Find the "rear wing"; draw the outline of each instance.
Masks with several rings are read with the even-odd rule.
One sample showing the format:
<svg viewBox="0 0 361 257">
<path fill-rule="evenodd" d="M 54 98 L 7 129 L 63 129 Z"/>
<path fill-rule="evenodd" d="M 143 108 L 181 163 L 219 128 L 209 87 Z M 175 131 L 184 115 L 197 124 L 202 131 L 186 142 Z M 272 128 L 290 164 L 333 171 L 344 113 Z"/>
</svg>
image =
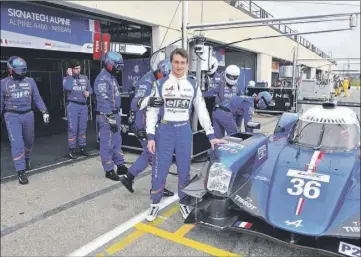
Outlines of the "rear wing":
<svg viewBox="0 0 361 257">
<path fill-rule="evenodd" d="M 317 105 L 334 104 L 336 106 L 353 107 L 361 107 L 361 103 L 353 102 L 346 102 L 340 101 L 342 102 L 334 101 L 329 102 L 321 101 L 317 101 L 303 100 L 299 100 L 298 99 L 297 104 L 302 104 Z"/>
</svg>

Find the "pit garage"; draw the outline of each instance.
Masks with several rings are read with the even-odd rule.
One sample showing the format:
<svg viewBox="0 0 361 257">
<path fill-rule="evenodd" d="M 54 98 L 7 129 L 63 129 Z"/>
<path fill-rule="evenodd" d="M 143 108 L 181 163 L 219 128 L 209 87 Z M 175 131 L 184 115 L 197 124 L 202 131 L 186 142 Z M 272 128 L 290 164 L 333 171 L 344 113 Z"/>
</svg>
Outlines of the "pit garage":
<svg viewBox="0 0 361 257">
<path fill-rule="evenodd" d="M 198 38 L 190 43 L 189 54 L 189 75 L 193 75 L 196 76 L 197 64 L 197 59 L 194 53 L 194 43 L 198 42 L 197 40 L 201 40 L 205 46 L 201 68 L 203 78 L 208 70 L 210 57 L 215 57 L 217 60 L 219 65 L 215 76 L 218 83 L 224 81 L 224 72 L 227 66 L 233 64 L 238 66 L 241 71 L 238 83 L 241 87 L 248 84 L 249 80 L 255 80 L 255 75 L 257 54 L 240 49 L 228 46 L 226 47 L 219 43 L 203 37 Z M 139 151 L 143 149 L 139 141 L 136 137 L 133 132 L 129 130 L 128 119 L 130 112 L 129 108 L 131 99 L 134 95 L 131 93 L 124 93 L 122 97 L 122 145 L 123 149 Z M 198 126 L 193 126 L 192 160 L 206 153 L 210 147 L 209 141 L 204 132 L 204 131 L 199 122 L 198 121 Z M 160 55 L 169 58 L 171 51 L 180 46 L 177 41 L 172 44 L 164 47 L 161 49 L 156 49 L 151 56 L 150 59 L 153 64 L 158 51 L 159 51 Z M 215 101 L 215 97 L 207 97 L 205 100 L 208 111 L 211 117 L 213 110 Z M 203 91 L 209 89 L 205 86 L 201 84 L 201 90 Z M 204 78 L 202 81 L 206 81 Z"/>
<path fill-rule="evenodd" d="M 9 2 L 1 3 L 1 78 L 8 76 L 6 62 L 10 56 L 16 55 L 24 58 L 28 66 L 28 76 L 34 77 L 41 95 L 50 113 L 50 123 L 46 125 L 43 124 L 40 112 L 35 109 L 35 140 L 32 161 L 33 171 L 59 163 L 67 162 L 67 118 L 65 104 L 66 100 L 63 93 L 62 81 L 71 58 L 78 59 L 82 65 L 81 73 L 87 75 L 92 85 L 101 68 L 100 54 L 110 50 L 120 52 L 125 60 L 125 68 L 123 74 L 118 78 L 121 92 L 125 94 L 132 91 L 135 81 L 149 70 L 149 60 L 151 49 L 152 28 L 124 20 L 115 19 L 65 7 L 50 3 L 40 2 Z M 1 120 L 1 179 L 6 178 L 15 174 L 10 152 L 10 147 L 6 127 L 3 120 Z M 87 138 L 87 148 L 92 153 L 96 152 L 97 143 L 95 117 L 95 98 L 93 94 L 88 102 L 89 111 Z M 103 48 L 94 50 L 93 45 L 101 41 Z"/>
<path fill-rule="evenodd" d="M 28 64 L 28 74 L 36 80 L 41 95 L 50 113 L 50 124 L 44 125 L 39 112 L 35 109 L 36 125 L 36 135 L 32 159 L 34 172 L 50 165 L 70 162 L 67 157 L 67 127 L 66 100 L 63 93 L 62 82 L 70 59 L 75 58 L 82 62 L 82 73 L 88 76 L 92 85 L 97 75 L 102 68 L 99 59 L 102 52 L 110 50 L 120 52 L 125 60 L 125 70 L 119 78 L 122 95 L 122 124 L 123 148 L 133 150 L 141 150 L 141 146 L 135 136 L 131 132 L 128 125 L 129 105 L 133 95 L 136 81 L 150 69 L 152 27 L 133 23 L 128 21 L 115 19 L 50 3 L 38 2 L 25 3 L 7 2 L 1 6 L 2 17 L 1 34 L 1 67 L 2 77 L 7 76 L 6 61 L 11 55 L 18 55 L 24 58 Z M 206 43 L 213 46 L 213 54 L 219 62 L 218 74 L 223 79 L 225 67 L 231 64 L 239 66 L 241 70 L 240 84 L 247 84 L 251 80 L 255 80 L 256 63 L 257 55 L 231 46 L 223 47 L 218 43 L 210 41 Z M 98 153 L 98 137 L 94 113 L 96 96 L 92 95 L 88 103 L 89 111 L 87 138 L 87 148 L 93 155 Z M 13 167 L 5 124 L 2 122 L 1 128 L 2 168 L 1 178 L 13 175 Z M 194 156 L 204 154 L 208 149 L 208 140 L 202 140 L 201 134 L 195 143 Z M 109 46 L 104 49 L 92 46 L 100 41 Z M 212 113 L 214 98 L 207 102 L 208 110 Z"/>
</svg>

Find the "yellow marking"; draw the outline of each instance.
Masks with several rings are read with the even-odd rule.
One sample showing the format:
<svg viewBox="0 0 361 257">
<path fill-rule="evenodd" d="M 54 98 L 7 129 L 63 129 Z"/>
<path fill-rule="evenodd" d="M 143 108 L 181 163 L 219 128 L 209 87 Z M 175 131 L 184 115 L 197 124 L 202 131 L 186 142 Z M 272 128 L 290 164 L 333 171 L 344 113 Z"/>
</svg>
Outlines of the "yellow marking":
<svg viewBox="0 0 361 257">
<path fill-rule="evenodd" d="M 120 251 L 138 239 L 143 235 L 146 233 L 138 230 L 136 230 L 121 240 L 117 242 L 105 250 L 106 253 L 110 255 L 114 255 L 116 253 Z M 159 225 L 164 222 L 166 218 L 168 218 L 172 216 L 179 211 L 179 206 L 176 204 L 168 210 L 164 212 L 162 216 L 158 216 L 153 222 L 148 223 L 150 227 L 151 226 L 154 227 Z M 105 254 L 101 255 L 100 253 L 98 257 L 105 256 L 103 255 Z"/>
<path fill-rule="evenodd" d="M 95 256 L 96 257 L 102 257 L 106 256 L 102 253 Z"/>
<path fill-rule="evenodd" d="M 180 237 L 184 237 L 187 233 L 193 229 L 195 225 L 193 224 L 187 224 L 185 225 L 184 225 L 175 232 L 174 231 L 174 235 Z"/>
<path fill-rule="evenodd" d="M 136 240 L 142 236 L 145 232 L 138 230 L 136 230 L 120 241 L 116 243 L 107 249 L 106 248 L 106 253 L 110 255 L 113 255 L 118 252 L 122 249 L 129 245 Z"/>
<path fill-rule="evenodd" d="M 161 229 L 141 223 L 138 224 L 134 227 L 144 232 L 146 232 L 174 242 L 197 250 L 215 256 L 236 256 L 241 257 L 241 255 L 236 254 L 211 246 L 183 237 L 178 237 L 177 235 Z"/>
<path fill-rule="evenodd" d="M 179 211 L 179 207 L 178 205 L 174 205 L 174 206 L 165 212 L 163 214 L 160 218 L 159 216 L 152 222 L 147 223 L 151 226 L 157 226 L 164 222 L 166 218 L 168 218 L 172 216 Z"/>
</svg>

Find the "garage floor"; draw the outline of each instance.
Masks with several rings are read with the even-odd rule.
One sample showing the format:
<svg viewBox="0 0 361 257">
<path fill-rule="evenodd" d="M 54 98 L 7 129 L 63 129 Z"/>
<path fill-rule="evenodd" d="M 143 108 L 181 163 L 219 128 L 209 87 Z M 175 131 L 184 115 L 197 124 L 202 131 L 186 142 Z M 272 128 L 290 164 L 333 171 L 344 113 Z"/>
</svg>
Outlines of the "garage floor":
<svg viewBox="0 0 361 257">
<path fill-rule="evenodd" d="M 41 124 L 37 124 L 36 129 L 36 135 L 33 148 L 32 165 L 34 170 L 60 162 L 64 162 L 69 160 L 67 156 L 68 151 L 66 125 L 68 121 L 59 121 L 48 126 Z M 1 153 L 1 179 L 14 175 L 15 171 L 11 155 L 11 150 L 9 140 L 8 142 L 6 127 L 2 123 L 1 130 L 1 134 L 2 134 L 0 147 Z M 97 147 L 95 126 L 95 122 L 93 122 L 88 125 L 89 127 L 87 135 L 87 148 L 91 153 L 98 152 L 96 148 Z"/>
</svg>

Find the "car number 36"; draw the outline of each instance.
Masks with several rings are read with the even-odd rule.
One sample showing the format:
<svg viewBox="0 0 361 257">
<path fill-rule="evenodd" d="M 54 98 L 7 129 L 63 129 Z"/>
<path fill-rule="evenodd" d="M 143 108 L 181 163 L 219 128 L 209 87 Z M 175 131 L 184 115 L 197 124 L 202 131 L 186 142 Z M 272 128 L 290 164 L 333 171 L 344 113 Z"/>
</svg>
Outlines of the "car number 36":
<svg viewBox="0 0 361 257">
<path fill-rule="evenodd" d="M 319 182 L 315 181 L 306 181 L 302 179 L 298 178 L 294 178 L 290 181 L 293 185 L 293 187 L 289 188 L 287 188 L 287 192 L 291 195 L 293 195 L 298 196 L 302 194 L 307 198 L 311 199 L 315 199 L 319 197 L 321 184 Z"/>
</svg>

